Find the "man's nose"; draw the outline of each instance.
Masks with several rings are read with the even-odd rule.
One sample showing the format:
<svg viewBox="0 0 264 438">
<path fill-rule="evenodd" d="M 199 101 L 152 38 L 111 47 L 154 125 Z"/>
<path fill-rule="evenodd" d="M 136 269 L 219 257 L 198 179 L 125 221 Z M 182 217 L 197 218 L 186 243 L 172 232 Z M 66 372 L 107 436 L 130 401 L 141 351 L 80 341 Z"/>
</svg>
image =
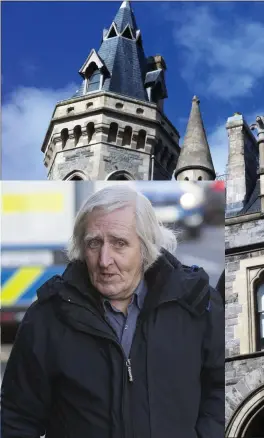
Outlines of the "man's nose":
<svg viewBox="0 0 264 438">
<path fill-rule="evenodd" d="M 100 267 L 108 267 L 112 262 L 111 249 L 110 249 L 108 244 L 104 243 L 102 246 L 100 251 L 99 262 Z"/>
</svg>

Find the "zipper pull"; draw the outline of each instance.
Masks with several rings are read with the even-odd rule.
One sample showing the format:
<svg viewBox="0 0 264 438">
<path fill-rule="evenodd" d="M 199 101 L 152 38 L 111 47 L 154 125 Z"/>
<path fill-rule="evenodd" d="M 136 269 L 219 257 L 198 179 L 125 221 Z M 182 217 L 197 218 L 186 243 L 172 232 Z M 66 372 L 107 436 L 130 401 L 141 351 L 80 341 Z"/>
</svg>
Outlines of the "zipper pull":
<svg viewBox="0 0 264 438">
<path fill-rule="evenodd" d="M 131 382 L 133 382 L 133 377 L 132 373 L 131 360 L 129 359 L 127 359 L 126 364 L 128 371 L 128 375 L 130 383 Z"/>
</svg>

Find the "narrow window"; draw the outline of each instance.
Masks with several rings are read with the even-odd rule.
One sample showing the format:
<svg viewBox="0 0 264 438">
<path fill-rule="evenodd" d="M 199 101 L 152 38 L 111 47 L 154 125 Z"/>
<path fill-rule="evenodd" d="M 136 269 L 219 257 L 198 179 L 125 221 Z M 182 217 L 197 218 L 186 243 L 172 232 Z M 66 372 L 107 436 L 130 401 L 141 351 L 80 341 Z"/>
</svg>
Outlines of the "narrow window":
<svg viewBox="0 0 264 438">
<path fill-rule="evenodd" d="M 68 114 L 74 111 L 74 107 L 68 107 L 67 112 Z"/>
<path fill-rule="evenodd" d="M 61 131 L 62 147 L 63 148 L 65 148 L 67 142 L 69 138 L 69 135 L 68 130 L 69 129 L 65 128 Z"/>
<path fill-rule="evenodd" d="M 189 178 L 187 177 L 185 177 L 184 180 L 189 181 Z"/>
<path fill-rule="evenodd" d="M 87 92 L 90 92 L 95 91 L 100 89 L 100 87 L 101 73 L 99 69 L 96 69 L 89 78 L 88 81 L 87 88 Z"/>
<path fill-rule="evenodd" d="M 122 145 L 123 146 L 130 146 L 131 142 L 132 134 L 132 128 L 130 126 L 126 126 L 124 130 Z"/>
<path fill-rule="evenodd" d="M 74 127 L 74 135 L 75 147 L 79 142 L 80 138 L 82 134 L 81 127 L 82 126 L 78 125 Z"/>
<path fill-rule="evenodd" d="M 198 179 L 198 181 L 201 181 L 202 180 L 202 176 L 199 176 Z"/>
<path fill-rule="evenodd" d="M 139 149 L 144 148 L 145 146 L 146 135 L 146 131 L 142 130 L 140 130 L 138 134 L 137 144 L 136 148 Z"/>
<path fill-rule="evenodd" d="M 117 138 L 118 126 L 118 124 L 113 122 L 113 123 L 110 124 L 110 126 L 108 134 L 108 142 L 113 143 L 115 143 Z"/>
<path fill-rule="evenodd" d="M 87 128 L 88 144 L 92 141 L 95 131 L 94 124 L 95 123 L 92 122 L 88 123 Z"/>
<path fill-rule="evenodd" d="M 258 330 L 259 350 L 264 350 L 264 283 L 262 283 L 258 286 L 257 291 L 257 322 Z"/>
</svg>

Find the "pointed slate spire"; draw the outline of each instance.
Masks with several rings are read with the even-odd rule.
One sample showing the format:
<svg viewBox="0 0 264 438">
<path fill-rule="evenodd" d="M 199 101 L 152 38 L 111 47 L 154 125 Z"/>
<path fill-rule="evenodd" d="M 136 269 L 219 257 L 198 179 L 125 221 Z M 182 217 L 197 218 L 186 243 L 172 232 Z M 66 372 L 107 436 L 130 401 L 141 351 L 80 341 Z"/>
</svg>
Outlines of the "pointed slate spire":
<svg viewBox="0 0 264 438">
<path fill-rule="evenodd" d="M 145 101 L 149 101 L 147 92 L 144 84 L 147 71 L 147 60 L 144 51 L 140 31 L 137 26 L 133 11 L 129 1 L 123 1 L 114 19 L 108 29 L 104 29 L 103 34 L 103 39 L 100 48 L 96 54 L 102 62 L 104 66 L 104 70 L 101 90 L 111 92 Z M 86 94 L 84 83 L 73 97 L 77 97 Z"/>
<path fill-rule="evenodd" d="M 137 39 L 139 30 L 129 1 L 124 1 L 121 5 L 115 17 L 113 22 L 118 33 L 118 37 L 110 38 L 106 37 L 103 41 L 99 50 L 98 54 L 104 62 L 109 73 L 109 77 L 104 78 L 103 90 L 146 101 L 148 101 L 148 98 L 144 83 L 147 70 L 147 62 L 142 45 Z"/>
<path fill-rule="evenodd" d="M 186 133 L 175 173 L 175 179 L 179 173 L 180 173 L 186 169 L 202 168 L 215 178 L 215 172 L 204 126 L 199 106 L 200 101 L 197 96 L 194 96 L 192 100 L 192 106 L 188 123 Z"/>
<path fill-rule="evenodd" d="M 122 32 L 128 24 L 129 24 L 134 35 L 135 36 L 136 34 L 137 26 L 134 14 L 129 1 L 123 1 L 114 19 L 118 32 Z"/>
</svg>

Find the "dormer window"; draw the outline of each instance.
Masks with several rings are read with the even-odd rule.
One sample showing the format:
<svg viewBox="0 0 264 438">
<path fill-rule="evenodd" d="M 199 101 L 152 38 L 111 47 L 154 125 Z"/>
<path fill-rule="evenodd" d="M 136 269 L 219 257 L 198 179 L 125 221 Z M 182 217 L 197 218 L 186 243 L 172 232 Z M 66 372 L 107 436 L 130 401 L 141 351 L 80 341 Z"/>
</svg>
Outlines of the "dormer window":
<svg viewBox="0 0 264 438">
<path fill-rule="evenodd" d="M 99 69 L 96 69 L 92 74 L 88 80 L 87 85 L 87 92 L 90 92 L 95 91 L 100 89 L 101 77 L 101 73 Z"/>
<path fill-rule="evenodd" d="M 106 39 L 114 38 L 114 37 L 118 36 L 117 30 L 115 24 L 116 23 L 113 23 L 110 28 L 108 34 L 106 35 Z"/>
<path fill-rule="evenodd" d="M 133 38 L 132 32 L 129 23 L 125 28 L 121 35 L 122 37 L 132 40 Z"/>
<path fill-rule="evenodd" d="M 85 62 L 82 67 L 79 71 L 80 75 L 84 78 L 83 94 L 95 92 L 101 90 L 103 86 L 104 77 L 108 77 L 109 73 L 103 61 L 98 55 L 94 49 L 93 49 Z"/>
<path fill-rule="evenodd" d="M 94 62 L 90 64 L 85 73 L 86 86 L 85 87 L 85 93 L 88 93 L 97 91 L 101 89 L 102 87 L 102 82 L 103 76 L 100 70 L 97 65 Z"/>
</svg>

